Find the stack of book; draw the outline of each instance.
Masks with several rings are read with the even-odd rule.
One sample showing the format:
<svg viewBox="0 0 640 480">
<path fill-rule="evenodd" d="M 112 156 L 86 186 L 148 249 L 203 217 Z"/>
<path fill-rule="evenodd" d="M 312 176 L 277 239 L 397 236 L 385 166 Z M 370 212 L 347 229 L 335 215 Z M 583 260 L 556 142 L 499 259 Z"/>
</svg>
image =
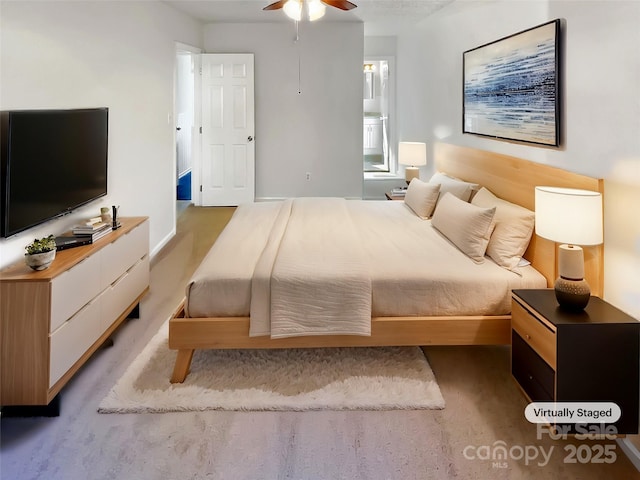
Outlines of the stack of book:
<svg viewBox="0 0 640 480">
<path fill-rule="evenodd" d="M 72 232 L 76 237 L 83 237 L 90 238 L 91 242 L 92 243 L 106 235 L 112 231 L 112 227 L 111 224 L 103 222 L 101 217 L 95 217 L 73 227 Z"/>
<path fill-rule="evenodd" d="M 394 188 L 391 190 L 391 194 L 394 196 L 402 196 L 406 195 L 406 191 L 407 191 L 406 187 L 396 187 L 398 188 Z"/>
</svg>

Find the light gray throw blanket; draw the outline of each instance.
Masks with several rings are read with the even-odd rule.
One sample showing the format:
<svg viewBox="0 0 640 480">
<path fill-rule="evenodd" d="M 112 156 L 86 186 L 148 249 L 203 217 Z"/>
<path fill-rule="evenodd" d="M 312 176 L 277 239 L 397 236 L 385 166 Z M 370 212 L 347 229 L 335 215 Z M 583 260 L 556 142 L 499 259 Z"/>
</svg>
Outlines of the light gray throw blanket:
<svg viewBox="0 0 640 480">
<path fill-rule="evenodd" d="M 257 263 L 252 280 L 250 315 L 251 319 L 250 336 L 269 335 L 273 338 L 318 335 L 371 335 L 371 279 L 368 263 L 362 247 L 362 241 L 353 223 L 346 204 L 347 200 L 338 198 L 298 198 L 283 201 L 265 247 Z"/>
</svg>

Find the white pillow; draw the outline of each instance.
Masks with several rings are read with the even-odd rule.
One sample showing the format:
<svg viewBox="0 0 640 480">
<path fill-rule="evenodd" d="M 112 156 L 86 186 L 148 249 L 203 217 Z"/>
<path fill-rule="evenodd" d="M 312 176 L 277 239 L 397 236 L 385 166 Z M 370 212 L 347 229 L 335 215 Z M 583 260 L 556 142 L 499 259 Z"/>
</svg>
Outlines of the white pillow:
<svg viewBox="0 0 640 480">
<path fill-rule="evenodd" d="M 534 228 L 535 216 L 533 211 L 499 198 L 483 186 L 475 195 L 471 203 L 480 207 L 496 207 L 495 220 L 495 227 L 491 235 L 486 253 L 499 265 L 510 270 L 516 268 L 529 243 Z"/>
<path fill-rule="evenodd" d="M 468 202 L 471 196 L 472 192 L 481 187 L 477 184 L 463 181 L 441 172 L 438 172 L 433 175 L 429 181 L 429 183 L 441 184 L 440 193 L 440 198 L 442 198 L 447 191 L 464 201 Z"/>
<path fill-rule="evenodd" d="M 493 221 L 496 208 L 482 208 L 463 201 L 447 191 L 439 201 L 436 208 L 431 221 L 433 226 L 452 242 L 458 248 L 475 262 L 480 263 L 484 262 L 484 256 L 494 225 Z"/>
<path fill-rule="evenodd" d="M 432 214 L 438 198 L 440 188 L 440 184 L 432 184 L 421 181 L 417 178 L 413 178 L 407 188 L 404 200 L 406 205 L 410 207 L 418 216 L 424 219 L 429 218 Z"/>
</svg>

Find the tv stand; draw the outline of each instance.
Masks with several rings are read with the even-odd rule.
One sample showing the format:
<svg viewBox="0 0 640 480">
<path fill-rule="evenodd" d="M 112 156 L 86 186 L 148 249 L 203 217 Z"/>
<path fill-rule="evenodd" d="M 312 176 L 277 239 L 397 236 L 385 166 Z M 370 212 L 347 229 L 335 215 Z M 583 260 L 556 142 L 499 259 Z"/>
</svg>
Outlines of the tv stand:
<svg viewBox="0 0 640 480">
<path fill-rule="evenodd" d="M 121 218 L 121 227 L 89 245 L 57 252 L 55 260 L 47 270 L 33 271 L 22 262 L 15 264 L 0 272 L 0 342 L 1 354 L 0 377 L 0 403 L 4 415 L 6 406 L 46 406 L 51 404 L 66 384 L 95 351 L 108 341 L 115 330 L 130 314 L 138 316 L 138 303 L 149 289 L 149 222 L 147 217 Z"/>
</svg>

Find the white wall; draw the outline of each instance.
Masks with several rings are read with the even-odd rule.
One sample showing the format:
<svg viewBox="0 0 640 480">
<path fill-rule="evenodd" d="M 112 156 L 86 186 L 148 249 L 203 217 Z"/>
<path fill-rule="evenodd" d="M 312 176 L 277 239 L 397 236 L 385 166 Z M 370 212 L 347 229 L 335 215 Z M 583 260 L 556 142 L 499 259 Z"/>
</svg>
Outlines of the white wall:
<svg viewBox="0 0 640 480">
<path fill-rule="evenodd" d="M 150 245 L 153 252 L 174 233 L 175 225 L 175 169 L 173 147 L 173 92 L 175 41 L 196 45 L 201 45 L 202 25 L 160 2 L 38 2 L 22 1 L 18 2 L 2 2 L 0 80 L 0 109 L 65 108 L 105 106 L 110 108 L 109 133 L 108 196 L 70 215 L 29 230 L 8 239 L 0 239 L 0 267 L 12 263 L 23 256 L 23 246 L 35 237 L 61 233 L 71 227 L 78 219 L 98 214 L 101 206 L 119 204 L 122 216 L 150 216 Z"/>
<path fill-rule="evenodd" d="M 299 40 L 295 42 L 295 27 L 292 23 L 210 24 L 204 28 L 204 50 L 209 53 L 255 53 L 256 173 L 256 199 L 263 199 L 296 196 L 319 196 L 362 197 L 362 85 L 363 23 L 300 22 Z M 300 95 L 299 88 L 298 51 L 300 55 Z M 306 172 L 311 172 L 311 181 L 306 180 Z"/>
<path fill-rule="evenodd" d="M 511 155 L 605 179 L 605 298 L 622 309 L 640 319 L 640 151 L 640 107 L 638 103 L 640 83 L 640 3 L 633 1 L 507 1 L 464 3 L 463 9 L 454 4 L 441 10 L 416 31 L 398 36 L 398 90 L 399 138 L 411 138 L 432 145 L 437 140 Z M 462 55 L 464 51 L 556 18 L 566 20 L 565 38 L 564 137 L 561 148 L 543 148 L 485 138 L 462 133 Z M 421 175 L 427 176 L 433 171 L 433 165 L 427 165 Z"/>
</svg>

